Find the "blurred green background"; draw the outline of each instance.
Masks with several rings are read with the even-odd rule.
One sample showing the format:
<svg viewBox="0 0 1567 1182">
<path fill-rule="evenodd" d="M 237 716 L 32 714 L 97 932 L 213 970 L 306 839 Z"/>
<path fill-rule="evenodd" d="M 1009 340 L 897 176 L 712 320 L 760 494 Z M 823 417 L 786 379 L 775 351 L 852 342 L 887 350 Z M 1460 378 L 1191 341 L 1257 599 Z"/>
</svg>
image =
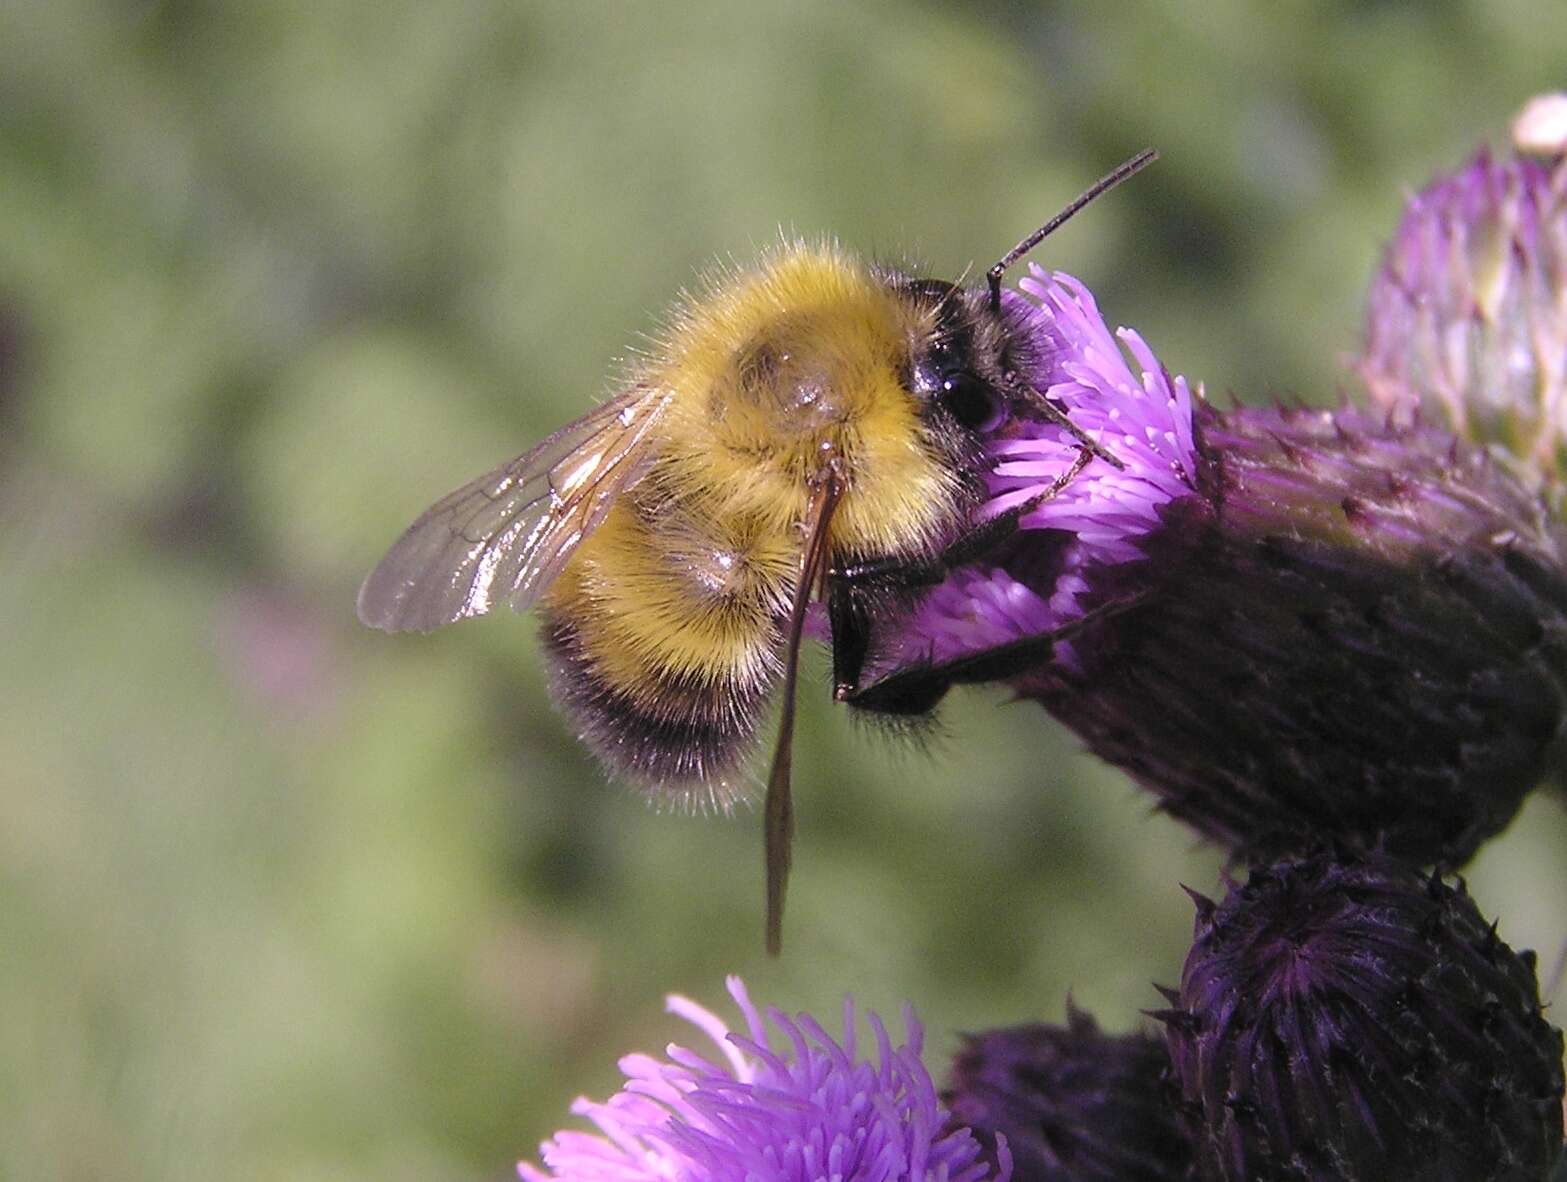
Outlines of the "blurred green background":
<svg viewBox="0 0 1567 1182">
<path fill-rule="evenodd" d="M 720 1004 L 725 971 L 745 973 L 758 997 L 831 1015 L 845 989 L 887 1014 L 908 997 L 929 1024 L 937 1072 L 957 1030 L 1062 1014 L 1067 991 L 1111 1028 L 1128 1028 L 1179 970 L 1191 921 L 1178 881 L 1215 891 L 1219 861 L 1034 709 L 985 692 L 955 693 L 931 751 L 903 751 L 829 706 L 817 658 L 796 745 L 800 832 L 783 961 L 762 957 L 759 820 L 661 816 L 603 777 L 549 707 L 531 622 L 505 615 L 420 638 L 373 635 L 353 620 L 356 584 L 403 525 L 434 498 L 589 407 L 619 355 L 715 257 L 750 258 L 785 227 L 950 275 L 990 260 L 1105 169 L 1148 143 L 1165 159 L 1048 242 L 1037 257 L 1086 278 L 1107 310 L 1217 396 L 1334 398 L 1355 339 L 1362 290 L 1406 191 L 1504 128 L 1524 97 L 1563 82 L 1567 29 L 1555 0 L 1420 4 L 795 3 L 7 2 L 0 25 L 0 1177 L 38 1179 L 500 1179 L 562 1120 L 570 1097 L 612 1089 L 618 1053 L 659 1047 L 679 1029 L 659 1008 L 671 988 Z M 1547 973 L 1567 936 L 1567 817 L 1539 800 L 1473 867 L 1472 887 L 1513 944 L 1538 947 Z"/>
</svg>

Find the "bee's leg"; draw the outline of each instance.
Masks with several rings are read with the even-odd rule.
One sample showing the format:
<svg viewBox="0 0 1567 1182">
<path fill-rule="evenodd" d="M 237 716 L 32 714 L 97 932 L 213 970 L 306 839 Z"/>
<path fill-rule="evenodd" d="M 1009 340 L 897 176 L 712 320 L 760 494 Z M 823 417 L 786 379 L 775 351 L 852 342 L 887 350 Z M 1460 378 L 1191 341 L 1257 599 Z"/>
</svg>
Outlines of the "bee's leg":
<svg viewBox="0 0 1567 1182">
<path fill-rule="evenodd" d="M 930 714 L 954 683 L 941 669 L 927 667 L 897 673 L 870 686 L 838 694 L 837 699 L 859 709 L 879 714 L 903 717 L 916 717 Z"/>
<path fill-rule="evenodd" d="M 829 571 L 834 583 L 892 583 L 903 588 L 915 588 L 940 584 L 950 571 L 978 559 L 1013 535 L 1018 530 L 1021 519 L 1055 496 L 1073 480 L 1095 456 L 1083 448 L 1070 468 L 1055 479 L 1048 487 L 1029 499 L 973 527 L 948 544 L 940 553 L 926 560 L 911 562 L 905 559 L 881 558 Z"/>
<path fill-rule="evenodd" d="M 885 688 L 873 687 L 863 693 L 877 692 L 874 701 L 863 696 L 858 685 L 870 644 L 871 612 L 869 590 L 878 584 L 911 590 L 940 584 L 953 569 L 966 565 L 994 549 L 1017 531 L 1022 518 L 1065 488 L 1094 457 L 1091 451 L 1082 448 L 1073 464 L 1039 494 L 971 528 L 928 560 L 911 562 L 906 559 L 875 559 L 827 571 L 829 620 L 832 634 L 834 698 L 884 713 L 921 714 L 933 708 L 954 679 L 938 675 L 920 679 L 915 672 Z"/>
<path fill-rule="evenodd" d="M 941 664 L 915 665 L 893 673 L 871 685 L 841 696 L 841 700 L 859 709 L 900 716 L 930 713 L 953 685 L 994 681 L 1017 675 L 1049 659 L 1062 634 L 1052 631 Z"/>
<path fill-rule="evenodd" d="M 965 532 L 938 553 L 927 558 L 881 557 L 832 569 L 829 576 L 834 585 L 893 586 L 904 589 L 916 589 L 940 584 L 951 571 L 980 557 L 1016 533 L 1019 519 L 1036 506 L 1036 500 L 1030 500 Z"/>
<path fill-rule="evenodd" d="M 1053 403 L 1041 392 L 1023 382 L 1022 388 L 1026 398 L 1034 408 L 1072 435 L 1080 448 L 1103 460 L 1118 470 L 1124 470 L 1125 464 L 1091 437 L 1062 410 Z"/>
<path fill-rule="evenodd" d="M 1056 645 L 1096 623 L 1129 610 L 1146 600 L 1146 595 L 1134 595 L 1095 606 L 1079 618 L 1051 631 L 1026 637 L 941 664 L 917 665 L 895 672 L 869 686 L 854 690 L 841 699 L 853 706 L 876 712 L 905 715 L 929 712 L 951 686 L 1005 680 L 1020 675 L 1050 659 Z"/>
<path fill-rule="evenodd" d="M 828 609 L 831 634 L 834 698 L 842 702 L 857 689 L 869 647 L 871 613 L 866 595 L 862 588 L 845 579 L 833 578 L 829 580 Z"/>
<path fill-rule="evenodd" d="M 868 699 L 859 686 L 870 644 L 872 612 L 865 589 L 847 580 L 833 580 L 830 584 L 828 599 L 829 618 L 831 623 L 834 700 L 879 713 L 912 716 L 930 713 L 951 682 L 938 676 L 926 680 L 916 677 L 900 678 Z"/>
</svg>

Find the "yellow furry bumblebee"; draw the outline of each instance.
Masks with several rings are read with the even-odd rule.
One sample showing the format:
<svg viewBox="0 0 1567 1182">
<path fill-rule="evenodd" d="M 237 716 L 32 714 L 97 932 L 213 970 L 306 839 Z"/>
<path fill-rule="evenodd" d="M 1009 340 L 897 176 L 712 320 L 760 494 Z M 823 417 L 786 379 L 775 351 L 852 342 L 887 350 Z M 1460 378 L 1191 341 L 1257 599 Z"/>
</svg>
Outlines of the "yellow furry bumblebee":
<svg viewBox="0 0 1567 1182">
<path fill-rule="evenodd" d="M 612 770 L 678 802 L 727 806 L 767 708 L 782 686 L 782 714 L 766 800 L 769 950 L 777 951 L 792 828 L 789 758 L 799 648 L 810 601 L 826 601 L 836 698 L 892 715 L 920 713 L 934 703 L 903 678 L 892 695 L 860 684 L 874 620 L 1016 525 L 1022 510 L 979 524 L 970 518 L 984 496 L 985 436 L 1016 416 L 1047 416 L 1072 429 L 1061 411 L 1017 375 L 1033 372 L 1031 335 L 1000 298 L 1001 274 L 1067 216 L 1154 157 L 1145 152 L 1106 177 L 992 268 L 987 292 L 870 265 L 832 246 L 786 244 L 747 273 L 727 277 L 677 309 L 666 332 L 613 397 L 531 450 L 439 500 L 402 535 L 363 584 L 357 606 L 364 623 L 388 631 L 425 631 L 505 605 L 539 609 L 557 698 L 588 744 Z M 1098 446 L 1079 434 L 1085 462 Z"/>
</svg>

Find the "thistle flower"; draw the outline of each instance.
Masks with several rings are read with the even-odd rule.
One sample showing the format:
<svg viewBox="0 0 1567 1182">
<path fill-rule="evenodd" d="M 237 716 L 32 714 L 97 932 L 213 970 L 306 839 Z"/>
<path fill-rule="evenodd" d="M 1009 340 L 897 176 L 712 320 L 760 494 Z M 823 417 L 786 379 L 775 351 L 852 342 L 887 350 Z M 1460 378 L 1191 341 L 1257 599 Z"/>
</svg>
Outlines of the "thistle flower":
<svg viewBox="0 0 1567 1182">
<path fill-rule="evenodd" d="M 1540 1182 L 1562 1150 L 1563 1039 L 1541 1015 L 1533 953 L 1514 953 L 1482 918 L 1465 890 L 1381 859 L 1345 862 L 1318 855 L 1256 871 L 1217 906 L 1199 897 L 1194 941 L 1172 1009 L 1164 1013 L 1173 1067 L 1183 1095 L 1183 1112 L 1205 1177 L 1223 1180 L 1320 1182 Z"/>
<path fill-rule="evenodd" d="M 970 1035 L 954 1061 L 950 1088 L 944 1095 L 955 1122 L 971 1126 L 976 1137 L 989 1146 L 1002 1136 L 1012 1155 L 1014 1182 L 1178 1182 L 1188 1176 L 1190 1149 L 1176 1122 L 1167 1051 L 1162 1040 L 1144 1033 L 1106 1036 L 1089 1015 L 1070 1006 L 1067 1026 L 1031 1024 Z"/>
<path fill-rule="evenodd" d="M 1439 178 L 1410 199 L 1369 292 L 1364 351 L 1357 368 L 1374 402 L 1406 423 L 1420 410 L 1467 440 L 1498 445 L 1518 458 L 1525 472 L 1558 499 L 1567 466 L 1567 316 L 1567 171 L 1524 155 L 1497 160 L 1483 149 L 1467 165 Z M 1547 130 L 1541 117 L 1520 122 L 1520 133 L 1535 143 Z"/>
<path fill-rule="evenodd" d="M 1244 857 L 1267 857 L 1331 838 L 1426 863 L 1458 864 L 1511 819 L 1527 791 L 1563 761 L 1567 741 L 1567 540 L 1529 487 L 1485 452 L 1432 425 L 1400 424 L 1352 409 L 1214 408 L 1165 370 L 1137 333 L 1109 334 L 1089 292 L 1069 276 L 1036 274 L 1025 286 L 1043 359 L 1033 382 L 1122 463 L 1120 470 L 1096 458 L 1063 491 L 1025 516 L 1023 531 L 989 558 L 958 571 L 890 632 L 877 674 L 942 677 L 944 664 L 1075 625 L 1070 637 L 996 673 L 1072 727 L 1089 747 L 1159 795 L 1161 807 Z M 1075 440 L 1052 424 L 1026 422 L 993 442 L 990 514 L 1037 495 L 1079 458 Z M 950 680 L 976 680 L 973 661 Z"/>
<path fill-rule="evenodd" d="M 518 1169 L 523 1182 L 805 1182 L 828 1178 L 849 1182 L 1007 1182 L 1011 1164 L 1003 1145 L 993 1168 L 967 1129 L 951 1129 L 920 1056 L 924 1032 L 910 1009 L 905 1009 L 906 1044 L 895 1049 L 884 1026 L 874 1013 L 867 1016 L 876 1042 L 876 1062 L 857 1060 L 854 1007 L 845 1001 L 842 1039 L 834 1040 L 807 1014 L 792 1019 L 775 1009 L 759 1012 L 738 978 L 730 977 L 727 986 L 744 1019 L 747 1033 L 732 1033 L 720 1018 L 685 997 L 670 996 L 667 1007 L 706 1033 L 719 1054 L 717 1060 L 673 1044 L 663 1060 L 635 1053 L 620 1060 L 626 1086 L 608 1101 L 577 1100 L 571 1111 L 590 1120 L 600 1132 L 562 1131 L 541 1146 L 543 1169 L 522 1162 Z M 770 1049 L 769 1024 L 787 1043 L 785 1050 Z"/>
</svg>

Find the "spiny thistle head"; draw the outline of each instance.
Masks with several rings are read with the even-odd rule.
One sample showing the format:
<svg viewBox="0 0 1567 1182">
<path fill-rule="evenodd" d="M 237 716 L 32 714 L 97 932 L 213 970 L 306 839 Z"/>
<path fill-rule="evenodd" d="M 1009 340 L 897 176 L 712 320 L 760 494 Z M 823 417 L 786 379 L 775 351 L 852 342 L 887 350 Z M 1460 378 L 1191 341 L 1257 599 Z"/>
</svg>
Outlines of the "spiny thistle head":
<svg viewBox="0 0 1567 1182">
<path fill-rule="evenodd" d="M 906 1042 L 897 1048 L 875 1014 L 867 1016 L 876 1044 L 873 1059 L 858 1058 L 854 1006 L 845 1001 L 843 1035 L 835 1040 L 808 1014 L 791 1018 L 777 1009 L 757 1010 L 739 979 L 730 977 L 729 990 L 745 1021 L 745 1033 L 731 1032 L 720 1018 L 685 998 L 670 997 L 669 1008 L 699 1028 L 712 1041 L 716 1059 L 672 1044 L 663 1059 L 635 1053 L 620 1060 L 626 1086 L 606 1102 L 578 1099 L 572 1112 L 591 1121 L 599 1132 L 562 1131 L 541 1146 L 542 1169 L 523 1162 L 518 1169 L 524 1182 L 895 1182 L 1007 1182 L 1011 1166 L 1004 1143 L 992 1166 L 967 1128 L 951 1128 L 921 1057 L 923 1031 L 910 1009 L 905 1011 Z M 769 1025 L 783 1041 L 780 1050 L 771 1047 Z"/>
<path fill-rule="evenodd" d="M 1459 864 L 1510 821 L 1527 793 L 1563 763 L 1567 692 L 1567 544 L 1536 498 L 1506 469 L 1437 428 L 1397 425 L 1350 410 L 1238 408 L 1198 415 L 1203 495 L 1166 519 L 1160 562 L 1098 576 L 1102 597 L 1135 596 L 1129 606 L 1073 640 L 1077 667 L 1045 664 L 1014 682 L 1159 795 L 1162 807 L 1245 857 L 1270 856 L 1331 838 L 1368 848 L 1380 845 L 1414 862 Z"/>
<path fill-rule="evenodd" d="M 1218 905 L 1200 899 L 1195 935 L 1174 1008 L 1163 1015 L 1184 1113 L 1205 1176 L 1230 1182 L 1374 1182 L 1539 1182 L 1562 1148 L 1563 1036 L 1542 1017 L 1532 953 L 1514 953 L 1483 919 L 1464 889 L 1382 858 L 1343 860 L 1321 854 L 1257 870 Z"/>
<path fill-rule="evenodd" d="M 1012 1156 L 1014 1182 L 1180 1182 L 1189 1175 L 1190 1149 L 1176 1122 L 1167 1051 L 1162 1040 L 1149 1034 L 1106 1035 L 1088 1014 L 1070 1007 L 1066 1026 L 1034 1024 L 998 1029 L 967 1037 L 954 1062 L 949 1089 L 944 1095 L 955 1123 L 967 1125 L 987 1147 L 1003 1136 Z"/>
</svg>

